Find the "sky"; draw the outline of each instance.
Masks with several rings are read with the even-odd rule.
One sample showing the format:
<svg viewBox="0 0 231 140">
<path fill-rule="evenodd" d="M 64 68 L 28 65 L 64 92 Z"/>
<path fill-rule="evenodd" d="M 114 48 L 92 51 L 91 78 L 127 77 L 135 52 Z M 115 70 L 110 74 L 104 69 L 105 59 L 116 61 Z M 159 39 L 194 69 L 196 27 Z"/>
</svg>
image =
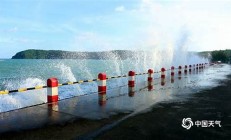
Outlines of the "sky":
<svg viewBox="0 0 231 140">
<path fill-rule="evenodd" d="M 149 50 L 153 48 L 162 48 L 171 47 L 176 48 L 183 44 L 189 51 L 201 51 L 225 49 L 231 49 L 231 1 L 227 0 L 1 0 L 0 5 L 0 58 L 10 58 L 16 53 L 28 49 L 60 50 L 73 51 L 96 51 L 119 50 Z"/>
</svg>

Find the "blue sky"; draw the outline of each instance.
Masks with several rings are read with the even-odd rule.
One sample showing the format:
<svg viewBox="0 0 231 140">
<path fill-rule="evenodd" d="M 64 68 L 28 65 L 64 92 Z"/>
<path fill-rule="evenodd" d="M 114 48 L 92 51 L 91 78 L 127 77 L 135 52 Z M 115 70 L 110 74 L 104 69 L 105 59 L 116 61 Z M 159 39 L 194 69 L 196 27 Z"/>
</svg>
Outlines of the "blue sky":
<svg viewBox="0 0 231 140">
<path fill-rule="evenodd" d="M 34 49 L 80 51 L 97 51 L 121 49 L 139 49 L 148 50 L 156 47 L 161 48 L 171 47 L 176 48 L 182 44 L 190 51 L 199 51 L 221 49 L 230 49 L 231 41 L 231 1 L 227 0 L 1 0 L 0 5 L 0 58 L 9 58 L 19 51 L 30 49 Z"/>
</svg>

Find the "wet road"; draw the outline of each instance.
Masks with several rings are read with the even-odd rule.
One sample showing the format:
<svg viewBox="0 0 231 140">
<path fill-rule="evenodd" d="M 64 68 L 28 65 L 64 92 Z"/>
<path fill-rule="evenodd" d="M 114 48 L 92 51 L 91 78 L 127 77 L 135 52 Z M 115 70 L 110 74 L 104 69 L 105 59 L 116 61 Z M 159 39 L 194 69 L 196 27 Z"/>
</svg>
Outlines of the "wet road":
<svg viewBox="0 0 231 140">
<path fill-rule="evenodd" d="M 15 131 L 19 131 L 43 127 L 43 126 L 59 124 L 81 118 L 89 119 L 98 120 L 122 113 L 133 113 L 142 111 L 149 108 L 155 104 L 165 101 L 180 100 L 185 100 L 189 97 L 194 93 L 199 92 L 205 89 L 213 87 L 217 85 L 216 80 L 218 74 L 221 79 L 225 77 L 225 73 L 230 70 L 228 66 L 215 66 L 200 70 L 196 70 L 191 73 L 183 74 L 179 77 L 176 73 L 173 81 L 170 77 L 165 79 L 165 84 L 161 86 L 161 80 L 158 76 L 154 80 L 154 89 L 148 90 L 147 86 L 147 82 L 141 82 L 143 83 L 136 82 L 136 91 L 134 96 L 129 96 L 128 90 L 127 86 L 107 90 L 107 100 L 105 105 L 99 105 L 98 100 L 98 94 L 96 93 L 72 98 L 59 101 L 58 103 L 48 104 L 43 104 L 7 112 L 0 114 L 0 133 Z"/>
</svg>

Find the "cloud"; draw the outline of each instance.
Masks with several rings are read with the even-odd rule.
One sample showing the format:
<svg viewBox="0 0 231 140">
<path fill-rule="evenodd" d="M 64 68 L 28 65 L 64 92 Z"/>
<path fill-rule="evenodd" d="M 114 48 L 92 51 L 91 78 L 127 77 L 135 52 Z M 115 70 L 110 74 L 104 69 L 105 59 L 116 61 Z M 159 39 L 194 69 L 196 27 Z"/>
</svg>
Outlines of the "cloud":
<svg viewBox="0 0 231 140">
<path fill-rule="evenodd" d="M 84 50 L 88 50 L 119 49 L 119 48 L 126 49 L 147 49 L 156 47 L 165 48 L 169 46 L 173 46 L 176 48 L 180 46 L 185 49 L 188 48 L 189 51 L 195 51 L 212 50 L 218 48 L 224 49 L 230 47 L 231 42 L 229 38 L 231 35 L 231 22 L 230 17 L 231 11 L 228 7 L 224 7 L 224 5 L 228 5 L 228 1 L 197 1 L 189 0 L 185 1 L 181 0 L 171 1 L 142 0 L 135 7 L 127 9 L 122 5 L 119 6 L 114 9 L 117 12 L 123 12 L 123 14 L 115 14 L 101 15 L 97 17 L 88 17 L 85 23 L 94 23 L 95 28 L 88 31 L 79 30 L 73 25 L 67 28 L 75 34 L 73 46 L 76 48 Z M 186 39 L 183 38 L 187 35 Z"/>
<path fill-rule="evenodd" d="M 168 2 L 170 1 L 163 2 L 152 0 L 142 0 L 137 8 L 130 10 L 126 10 L 127 17 L 135 19 L 137 26 L 135 27 L 131 24 L 131 27 L 127 28 L 136 28 L 139 32 L 132 34 L 134 42 L 138 46 L 154 46 L 164 47 L 168 44 L 172 44 L 176 47 L 178 43 L 179 45 L 179 40 L 184 34 L 182 30 L 186 31 L 188 35 L 186 42 L 182 44 L 186 44 L 190 51 L 191 50 L 196 51 L 207 50 L 211 50 L 217 48 L 225 49 L 226 48 L 230 48 L 231 41 L 228 39 L 231 35 L 231 21 L 229 17 L 231 16 L 231 9 L 224 5 L 231 4 L 231 2 L 225 1 L 197 1 L 189 0 L 185 1 L 181 0 Z"/>
<path fill-rule="evenodd" d="M 125 11 L 125 7 L 122 5 L 115 8 L 116 13 L 117 12 L 124 12 Z"/>
<path fill-rule="evenodd" d="M 101 51 L 110 50 L 114 47 L 113 46 L 110 41 L 106 38 L 96 33 L 92 32 L 82 32 L 84 33 L 79 33 L 79 34 L 75 36 L 71 44 L 72 44 L 71 47 L 73 50 L 82 51 Z"/>
<path fill-rule="evenodd" d="M 16 45 L 21 44 L 27 44 L 31 43 L 35 44 L 43 41 L 39 40 L 32 39 L 26 38 L 21 38 L 23 37 L 19 38 L 7 37 L 1 37 L 0 39 L 0 43 L 7 44 L 18 44 Z"/>
</svg>

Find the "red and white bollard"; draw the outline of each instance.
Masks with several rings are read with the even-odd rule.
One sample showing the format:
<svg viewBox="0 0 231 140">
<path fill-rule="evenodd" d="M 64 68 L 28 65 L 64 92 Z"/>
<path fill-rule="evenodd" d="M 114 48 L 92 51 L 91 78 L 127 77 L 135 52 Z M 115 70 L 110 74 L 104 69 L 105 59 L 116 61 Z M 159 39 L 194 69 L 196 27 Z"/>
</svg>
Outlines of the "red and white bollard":
<svg viewBox="0 0 231 140">
<path fill-rule="evenodd" d="M 154 73 L 152 69 L 149 69 L 148 72 L 148 89 L 149 91 L 153 89 L 153 73 Z"/>
<path fill-rule="evenodd" d="M 48 103 L 55 102 L 59 101 L 58 100 L 58 82 L 57 78 L 50 78 L 48 79 L 47 80 L 47 99 Z"/>
<path fill-rule="evenodd" d="M 135 72 L 133 71 L 129 71 L 128 76 L 128 93 L 130 97 L 134 96 L 135 92 Z"/>
<path fill-rule="evenodd" d="M 185 65 L 184 72 L 186 75 L 187 73 L 187 65 Z"/>
<path fill-rule="evenodd" d="M 192 71 L 192 65 L 189 65 L 189 73 L 193 72 Z"/>
<path fill-rule="evenodd" d="M 165 84 L 165 70 L 166 72 L 165 68 L 161 68 L 161 85 L 164 86 Z"/>
<path fill-rule="evenodd" d="M 171 76 L 174 76 L 174 66 L 172 66 L 171 69 Z"/>
<path fill-rule="evenodd" d="M 98 84 L 98 91 L 99 105 L 105 105 L 106 103 L 106 89 L 107 91 L 106 82 L 106 73 L 99 73 L 98 76 L 99 81 Z"/>
<path fill-rule="evenodd" d="M 165 68 L 161 68 L 161 78 L 165 78 L 165 70 L 166 72 Z"/>
<path fill-rule="evenodd" d="M 182 67 L 180 65 L 178 68 L 178 78 L 180 81 L 181 77 L 182 72 L 181 71 Z"/>
<path fill-rule="evenodd" d="M 172 66 L 171 69 L 171 83 L 174 83 L 174 66 Z"/>
<path fill-rule="evenodd" d="M 182 72 L 181 71 L 182 67 L 180 65 L 178 68 L 178 73 L 180 76 Z"/>
</svg>

